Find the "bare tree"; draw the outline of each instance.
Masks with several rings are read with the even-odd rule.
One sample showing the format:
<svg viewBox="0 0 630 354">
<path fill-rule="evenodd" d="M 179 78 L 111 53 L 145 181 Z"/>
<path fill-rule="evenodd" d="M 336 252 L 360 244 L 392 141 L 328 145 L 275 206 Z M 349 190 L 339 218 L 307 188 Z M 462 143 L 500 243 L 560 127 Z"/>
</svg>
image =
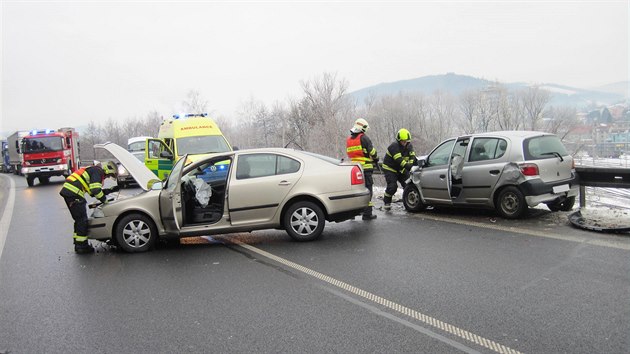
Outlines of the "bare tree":
<svg viewBox="0 0 630 354">
<path fill-rule="evenodd" d="M 95 144 L 102 143 L 104 140 L 103 135 L 103 131 L 100 126 L 92 121 L 88 123 L 87 128 L 83 134 L 80 138 L 80 157 L 81 161 L 88 162 L 88 161 L 97 159 L 97 151 L 94 147 Z"/>
<path fill-rule="evenodd" d="M 533 86 L 521 91 L 520 94 L 525 114 L 525 118 L 529 123 L 530 130 L 537 130 L 539 127 L 543 112 L 551 97 L 550 92 L 542 89 L 538 86 Z"/>
<path fill-rule="evenodd" d="M 455 114 L 455 101 L 452 95 L 437 90 L 430 98 L 429 108 L 430 108 L 429 115 L 430 119 L 427 123 L 426 134 L 428 144 L 434 146 L 441 141 L 451 136 L 455 132 L 459 130 L 453 123 L 457 121 Z"/>
<path fill-rule="evenodd" d="M 575 108 L 565 106 L 555 107 L 551 106 L 546 112 L 546 117 L 543 121 L 544 125 L 544 131 L 558 135 L 563 140 L 569 135 L 571 131 L 579 125 L 579 120 L 577 116 L 577 112 Z"/>
<path fill-rule="evenodd" d="M 288 133 L 291 137 L 289 141 L 297 144 L 304 149 L 332 156 L 339 155 L 341 150 L 345 155 L 345 136 L 343 128 L 352 117 L 348 115 L 353 111 L 353 105 L 346 95 L 348 84 L 344 79 L 337 80 L 336 74 L 324 73 L 321 77 L 301 82 L 304 95 L 300 100 L 291 100 L 289 104 L 288 123 Z M 325 140 L 326 144 L 320 144 Z"/>
<path fill-rule="evenodd" d="M 480 95 L 478 90 L 468 90 L 460 95 L 459 100 L 459 107 L 462 114 L 460 122 L 460 127 L 464 133 L 468 134 L 472 134 L 476 131 L 478 111 L 478 107 L 480 99 L 479 97 Z"/>
<path fill-rule="evenodd" d="M 201 113 L 207 113 L 208 102 L 202 99 L 200 93 L 194 90 L 190 90 L 187 95 L 187 99 L 183 102 L 183 106 L 187 113 L 192 113 L 196 114 Z"/>
<path fill-rule="evenodd" d="M 159 133 L 159 129 L 164 119 L 157 111 L 150 111 L 146 116 L 143 121 L 143 129 L 139 132 L 137 136 L 148 136 L 157 137 L 158 133 Z"/>
</svg>

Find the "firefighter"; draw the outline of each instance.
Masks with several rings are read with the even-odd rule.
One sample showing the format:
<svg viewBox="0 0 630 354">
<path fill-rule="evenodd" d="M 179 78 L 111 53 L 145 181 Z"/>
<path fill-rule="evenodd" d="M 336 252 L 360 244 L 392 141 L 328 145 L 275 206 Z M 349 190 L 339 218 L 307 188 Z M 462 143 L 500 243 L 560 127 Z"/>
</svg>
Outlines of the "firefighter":
<svg viewBox="0 0 630 354">
<path fill-rule="evenodd" d="M 350 130 L 350 135 L 346 141 L 346 146 L 347 156 L 354 162 L 361 163 L 363 167 L 365 184 L 370 193 L 370 200 L 367 207 L 363 210 L 362 220 L 372 220 L 378 218 L 373 213 L 373 204 L 371 200 L 373 192 L 373 171 L 379 160 L 376 149 L 374 148 L 370 139 L 366 134 L 369 126 L 365 119 L 360 118 L 355 121 L 354 127 Z"/>
<path fill-rule="evenodd" d="M 66 178 L 66 180 L 59 194 L 63 197 L 74 221 L 74 236 L 73 234 L 75 252 L 79 254 L 94 253 L 94 249 L 88 242 L 88 219 L 87 215 L 85 193 L 99 200 L 103 203 L 107 202 L 106 195 L 119 190 L 118 185 L 108 189 L 103 189 L 103 183 L 106 178 L 111 177 L 115 179 L 117 175 L 117 168 L 114 162 L 108 161 L 100 165 L 95 165 L 79 169 Z"/>
<path fill-rule="evenodd" d="M 384 210 L 388 211 L 391 210 L 391 205 L 392 197 L 397 192 L 398 182 L 404 190 L 405 185 L 405 181 L 408 177 L 411 166 L 416 163 L 416 156 L 411 142 L 411 135 L 409 131 L 403 128 L 398 131 L 395 142 L 390 145 L 384 158 L 382 166 L 387 186 L 386 187 L 383 200 L 384 202 Z"/>
</svg>

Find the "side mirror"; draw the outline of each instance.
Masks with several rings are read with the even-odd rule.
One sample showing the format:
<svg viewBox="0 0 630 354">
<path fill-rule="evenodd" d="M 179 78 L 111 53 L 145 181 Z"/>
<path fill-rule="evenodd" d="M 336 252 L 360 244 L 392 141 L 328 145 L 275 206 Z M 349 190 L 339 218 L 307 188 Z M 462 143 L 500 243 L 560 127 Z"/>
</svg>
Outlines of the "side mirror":
<svg viewBox="0 0 630 354">
<path fill-rule="evenodd" d="M 425 167 L 426 165 L 426 160 L 423 158 L 421 158 L 417 160 L 417 166 L 421 167 Z"/>
<path fill-rule="evenodd" d="M 170 160 L 174 159 L 173 158 L 173 155 L 168 151 L 165 150 L 160 153 L 160 157 L 162 158 L 166 158 Z"/>
</svg>

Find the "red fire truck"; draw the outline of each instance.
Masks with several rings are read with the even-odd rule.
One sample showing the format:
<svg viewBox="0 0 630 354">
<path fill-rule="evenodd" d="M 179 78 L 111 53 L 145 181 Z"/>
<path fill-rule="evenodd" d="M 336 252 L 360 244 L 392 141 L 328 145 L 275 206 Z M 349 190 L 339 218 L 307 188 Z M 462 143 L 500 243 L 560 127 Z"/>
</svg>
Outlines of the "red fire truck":
<svg viewBox="0 0 630 354">
<path fill-rule="evenodd" d="M 34 183 L 34 179 L 37 178 L 41 184 L 47 184 L 51 176 L 62 176 L 66 177 L 79 168 L 79 134 L 72 128 L 61 128 L 55 131 L 51 129 L 45 130 L 33 130 L 27 135 L 23 137 L 20 149 L 23 155 L 23 160 L 21 172 L 26 178 L 28 186 L 32 187 Z"/>
</svg>

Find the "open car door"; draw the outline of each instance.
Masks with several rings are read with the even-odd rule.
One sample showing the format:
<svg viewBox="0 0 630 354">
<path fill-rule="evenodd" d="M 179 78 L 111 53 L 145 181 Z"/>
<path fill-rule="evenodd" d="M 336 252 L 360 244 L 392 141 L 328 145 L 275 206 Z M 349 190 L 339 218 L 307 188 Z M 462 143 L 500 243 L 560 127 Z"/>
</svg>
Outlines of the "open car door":
<svg viewBox="0 0 630 354">
<path fill-rule="evenodd" d="M 165 183 L 164 188 L 161 190 L 159 199 L 160 201 L 160 213 L 163 224 L 167 233 L 178 233 L 183 223 L 183 217 L 181 183 L 180 182 L 185 161 L 187 156 L 177 161 Z"/>
<path fill-rule="evenodd" d="M 435 148 L 427 157 L 426 162 L 421 171 L 420 186 L 422 194 L 425 200 L 432 202 L 437 202 L 441 204 L 451 204 L 450 191 L 451 182 L 450 177 L 450 167 L 451 157 L 455 143 L 454 139 L 444 142 Z"/>
<path fill-rule="evenodd" d="M 463 172 L 464 164 L 466 160 L 470 137 L 465 136 L 457 138 L 450 156 L 448 167 L 447 180 L 449 197 L 451 201 L 457 198 L 462 193 L 463 187 Z"/>
</svg>

